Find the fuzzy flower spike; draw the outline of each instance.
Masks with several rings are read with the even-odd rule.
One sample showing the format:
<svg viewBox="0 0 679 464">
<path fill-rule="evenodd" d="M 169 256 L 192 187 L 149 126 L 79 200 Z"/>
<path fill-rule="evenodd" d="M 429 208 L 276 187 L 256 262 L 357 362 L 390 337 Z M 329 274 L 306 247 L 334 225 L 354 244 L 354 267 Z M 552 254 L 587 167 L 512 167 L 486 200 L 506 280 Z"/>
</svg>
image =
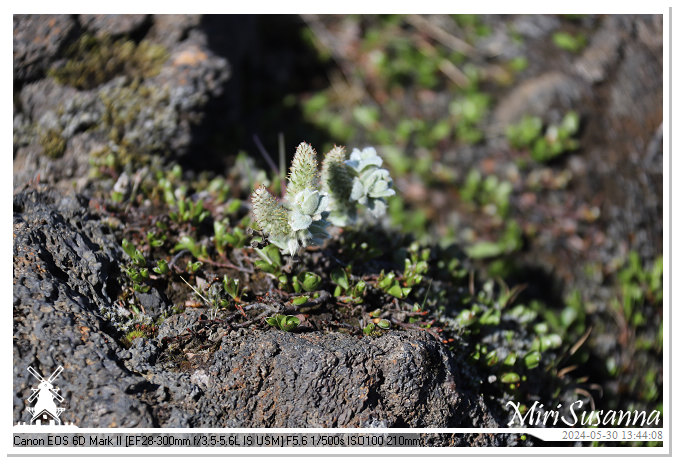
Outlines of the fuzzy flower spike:
<svg viewBox="0 0 679 464">
<path fill-rule="evenodd" d="M 341 227 L 357 222 L 357 205 L 364 205 L 374 217 L 381 217 L 386 211 L 386 198 L 395 194 L 389 172 L 382 167 L 382 158 L 378 156 L 374 148 L 368 147 L 362 150 L 354 149 L 348 158 L 344 147 L 335 147 L 326 154 L 320 174 L 315 151 L 308 143 L 301 143 L 297 148 L 290 170 L 286 195 L 280 203 L 265 188 L 258 188 L 252 195 L 252 212 L 257 224 L 270 241 L 284 252 L 293 255 L 301 248 L 311 245 L 320 245 L 330 235 L 325 231 L 330 222 Z"/>
<path fill-rule="evenodd" d="M 275 199 L 266 189 L 261 188 L 256 190 L 252 198 L 252 212 L 258 226 L 268 237 L 269 241 L 280 248 L 284 252 L 293 255 L 301 248 L 311 245 L 320 245 L 329 236 L 326 232 L 329 201 L 327 195 L 321 192 L 320 185 L 320 176 L 317 165 L 316 153 L 308 143 L 303 143 L 298 146 L 291 166 L 287 192 L 282 204 Z"/>
</svg>

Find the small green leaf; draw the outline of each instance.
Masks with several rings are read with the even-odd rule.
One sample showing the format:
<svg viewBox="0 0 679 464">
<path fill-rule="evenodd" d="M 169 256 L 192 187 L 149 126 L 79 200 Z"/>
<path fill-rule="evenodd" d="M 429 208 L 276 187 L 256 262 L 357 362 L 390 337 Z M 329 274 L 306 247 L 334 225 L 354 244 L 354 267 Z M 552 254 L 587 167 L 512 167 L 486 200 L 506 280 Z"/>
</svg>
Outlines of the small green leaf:
<svg viewBox="0 0 679 464">
<path fill-rule="evenodd" d="M 301 281 L 301 287 L 307 292 L 311 292 L 316 290 L 319 286 L 322 280 L 320 276 L 312 272 L 307 271 L 300 274 L 299 280 Z"/>
<path fill-rule="evenodd" d="M 537 368 L 541 360 L 541 356 L 539 352 L 535 351 L 532 351 L 526 355 L 524 360 L 527 368 L 532 369 Z"/>
<path fill-rule="evenodd" d="M 500 311 L 496 309 L 492 309 L 483 313 L 479 319 L 479 323 L 483 325 L 498 325 L 500 322 Z"/>
<path fill-rule="evenodd" d="M 157 265 L 153 269 L 154 272 L 158 274 L 164 274 L 168 273 L 170 269 L 169 268 L 168 263 L 164 260 L 161 259 L 157 261 Z"/>
<path fill-rule="evenodd" d="M 293 276 L 292 279 L 292 284 L 293 288 L 296 293 L 300 293 L 302 289 L 300 284 L 299 279 L 297 276 Z"/>
<path fill-rule="evenodd" d="M 354 287 L 353 292 L 352 292 L 354 296 L 357 296 L 363 294 L 366 288 L 367 284 L 363 281 L 358 281 Z"/>
<path fill-rule="evenodd" d="M 403 290 L 397 282 L 396 284 L 389 288 L 387 291 L 388 294 L 395 297 L 400 299 L 403 298 Z"/>
<path fill-rule="evenodd" d="M 188 272 L 193 273 L 197 272 L 202 266 L 204 264 L 200 261 L 196 262 L 189 261 L 186 268 Z"/>
<path fill-rule="evenodd" d="M 135 283 L 133 286 L 133 289 L 137 292 L 143 293 L 147 293 L 150 289 L 151 288 L 147 285 L 140 285 Z"/>
<path fill-rule="evenodd" d="M 504 360 L 504 365 L 508 366 L 512 366 L 516 363 L 517 357 L 516 353 L 511 352 Z"/>
<path fill-rule="evenodd" d="M 344 268 L 336 268 L 331 271 L 331 280 L 337 285 L 345 290 L 349 290 L 349 281 L 348 276 Z"/>
<path fill-rule="evenodd" d="M 517 373 L 513 372 L 509 372 L 502 375 L 500 379 L 502 383 L 516 383 L 520 381 L 520 377 Z"/>
<path fill-rule="evenodd" d="M 570 34 L 566 32 L 559 31 L 554 33 L 552 37 L 554 44 L 560 48 L 573 53 L 577 53 L 578 52 L 587 45 L 587 38 L 581 33 L 574 35 Z"/>
<path fill-rule="evenodd" d="M 462 311 L 456 316 L 456 320 L 462 327 L 467 326 L 472 324 L 475 320 L 474 314 L 470 310 L 466 309 Z"/>
<path fill-rule="evenodd" d="M 280 324 L 280 328 L 286 332 L 294 330 L 300 323 L 300 319 L 294 316 L 284 316 L 281 321 Z"/>
<path fill-rule="evenodd" d="M 380 319 L 378 323 L 377 324 L 380 328 L 385 329 L 389 329 L 391 325 L 389 320 L 384 319 Z"/>
<path fill-rule="evenodd" d="M 301 305 L 306 303 L 309 299 L 309 297 L 305 295 L 304 296 L 300 296 L 293 299 L 292 302 L 295 305 Z"/>
<path fill-rule="evenodd" d="M 122 247 L 126 254 L 131 258 L 133 258 L 135 254 L 136 250 L 136 249 L 133 244 L 130 243 L 127 239 L 123 239 L 122 242 Z"/>
</svg>

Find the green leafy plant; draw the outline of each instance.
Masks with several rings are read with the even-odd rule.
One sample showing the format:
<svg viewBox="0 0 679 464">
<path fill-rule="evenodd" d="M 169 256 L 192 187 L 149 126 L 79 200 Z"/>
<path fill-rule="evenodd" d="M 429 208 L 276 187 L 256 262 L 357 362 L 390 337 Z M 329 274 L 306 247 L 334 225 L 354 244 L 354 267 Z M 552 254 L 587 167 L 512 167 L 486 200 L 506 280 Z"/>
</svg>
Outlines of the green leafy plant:
<svg viewBox="0 0 679 464">
<path fill-rule="evenodd" d="M 578 114 L 573 111 L 569 111 L 564 116 L 560 124 L 553 124 L 547 127 L 543 135 L 543 123 L 538 117 L 524 116 L 518 124 L 507 126 L 506 135 L 511 145 L 518 149 L 529 149 L 532 158 L 539 162 L 547 162 L 566 152 L 575 150 L 579 148 L 579 143 L 574 137 L 579 130 L 580 120 Z"/>
<path fill-rule="evenodd" d="M 186 268 L 187 272 L 192 273 L 192 274 L 198 272 L 202 266 L 202 262 L 198 261 L 197 262 L 189 261 L 188 260 Z"/>
<path fill-rule="evenodd" d="M 319 275 L 308 271 L 304 271 L 297 276 L 293 276 L 292 283 L 295 292 L 299 293 L 302 291 L 308 292 L 312 292 L 316 290 L 320 285 L 322 280 Z"/>
<path fill-rule="evenodd" d="M 539 162 L 543 162 L 548 161 L 568 151 L 576 150 L 579 146 L 579 142 L 573 138 L 578 130 L 580 122 L 579 116 L 575 112 L 571 111 L 564 116 L 560 125 L 550 125 L 547 130 L 544 136 L 536 141 L 531 150 L 531 155 L 533 159 Z"/>
<path fill-rule="evenodd" d="M 147 240 L 149 244 L 150 247 L 155 248 L 163 246 L 167 237 L 165 234 L 159 236 L 155 234 L 152 230 L 147 233 Z"/>
<path fill-rule="evenodd" d="M 157 274 L 161 275 L 169 273 L 170 271 L 168 264 L 165 260 L 161 259 L 157 260 L 157 264 L 153 269 L 153 271 Z"/>
<path fill-rule="evenodd" d="M 300 323 L 299 317 L 292 316 L 280 314 L 276 314 L 276 315 L 272 317 L 266 318 L 266 322 L 271 326 L 275 327 L 287 332 L 293 331 Z"/>
<path fill-rule="evenodd" d="M 368 323 L 363 329 L 364 335 L 371 336 L 379 336 L 383 334 L 387 330 L 391 329 L 391 324 L 388 320 L 375 317 L 372 322 Z"/>
<path fill-rule="evenodd" d="M 460 195 L 462 199 L 471 204 L 481 206 L 483 211 L 488 215 L 493 216 L 497 215 L 504 218 L 508 215 L 512 190 L 512 186 L 510 182 L 506 181 L 501 181 L 494 175 L 483 177 L 478 170 L 474 169 L 469 172 L 461 190 Z"/>
<path fill-rule="evenodd" d="M 234 279 L 229 277 L 226 274 L 223 278 L 222 285 L 224 290 L 232 299 L 238 303 L 241 303 L 242 290 L 239 279 Z"/>
<path fill-rule="evenodd" d="M 510 144 L 512 147 L 517 148 L 529 147 L 536 140 L 541 136 L 543 127 L 542 121 L 539 117 L 526 115 L 516 124 L 507 126 L 506 134 Z"/>
<path fill-rule="evenodd" d="M 388 294 L 396 298 L 401 299 L 405 298 L 411 293 L 412 289 L 411 287 L 405 287 L 401 285 L 401 283 L 394 272 L 385 273 L 383 269 L 380 274 L 378 278 L 378 287 L 384 290 Z"/>
<path fill-rule="evenodd" d="M 663 259 L 661 255 L 649 266 L 644 268 L 639 255 L 636 251 L 631 251 L 628 256 L 628 262 L 618 273 L 618 279 L 621 290 L 621 301 L 617 301 L 617 306 L 621 306 L 624 317 L 634 326 L 639 326 L 645 324 L 645 316 L 640 309 L 644 303 L 655 304 L 661 304 L 663 299 L 662 279 L 663 275 Z"/>
<path fill-rule="evenodd" d="M 516 222 L 512 220 L 507 225 L 501 237 L 496 242 L 486 241 L 479 241 L 466 247 L 465 250 L 469 257 L 476 259 L 483 259 L 496 257 L 513 252 L 519 249 L 523 246 L 522 233 L 520 227 Z"/>
<path fill-rule="evenodd" d="M 149 277 L 149 271 L 146 267 L 146 260 L 143 255 L 143 253 L 139 250 L 130 242 L 126 239 L 123 239 L 122 244 L 122 248 L 131 260 L 131 265 L 123 268 L 123 269 L 128 277 L 133 283 L 133 289 L 138 292 L 145 293 L 149 291 L 150 287 L 144 283 Z"/>
<path fill-rule="evenodd" d="M 360 280 L 352 285 L 349 274 L 344 268 L 336 268 L 331 271 L 331 281 L 336 284 L 333 296 L 343 301 L 358 304 L 362 303 L 367 286 L 366 281 Z"/>
<path fill-rule="evenodd" d="M 229 229 L 229 220 L 227 219 L 221 221 L 215 221 L 213 225 L 214 231 L 214 243 L 219 254 L 224 254 L 228 245 L 234 248 L 241 248 L 247 244 L 248 240 L 248 236 L 242 228 L 237 226 Z"/>
<path fill-rule="evenodd" d="M 192 237 L 186 235 L 181 237 L 179 241 L 172 250 L 175 251 L 188 250 L 194 257 L 198 259 L 203 258 L 207 256 L 207 250 L 205 245 L 201 245 L 196 242 Z"/>
<path fill-rule="evenodd" d="M 278 275 L 282 264 L 280 252 L 278 247 L 274 245 L 268 245 L 262 249 L 256 248 L 254 249 L 261 258 L 261 259 L 255 261 L 255 266 L 263 271 L 274 275 Z"/>
<path fill-rule="evenodd" d="M 491 102 L 489 94 L 473 91 L 451 102 L 450 107 L 450 111 L 457 121 L 456 128 L 456 135 L 463 143 L 474 144 L 478 142 L 483 138 L 483 134 L 478 125 L 487 113 Z"/>
</svg>

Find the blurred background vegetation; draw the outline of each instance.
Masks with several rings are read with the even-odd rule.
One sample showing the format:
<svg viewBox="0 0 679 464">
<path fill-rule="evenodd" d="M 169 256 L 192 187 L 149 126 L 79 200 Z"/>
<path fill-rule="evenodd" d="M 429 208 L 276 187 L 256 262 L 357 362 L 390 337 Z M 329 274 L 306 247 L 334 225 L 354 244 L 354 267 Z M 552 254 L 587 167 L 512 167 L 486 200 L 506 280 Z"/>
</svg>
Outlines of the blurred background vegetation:
<svg viewBox="0 0 679 464">
<path fill-rule="evenodd" d="M 355 147 L 374 145 L 391 169 L 399 194 L 390 200 L 390 222 L 425 243 L 460 244 L 485 276 L 524 287 L 518 299 L 540 313 L 568 347 L 583 341 L 571 368 L 599 409 L 662 409 L 662 83 L 662 48 L 647 35 L 663 36 L 659 17 L 566 15 L 560 16 L 448 15 L 259 16 L 252 26 L 252 42 L 230 84 L 239 89 L 234 120 L 213 121 L 221 138 L 214 154 L 246 150 L 267 170 L 261 147 L 276 157 L 282 142 L 286 152 L 303 139 L 325 152 L 335 143 Z M 218 27 L 221 18 L 209 17 L 205 27 Z M 631 103 L 640 114 L 629 116 L 623 108 Z"/>
</svg>

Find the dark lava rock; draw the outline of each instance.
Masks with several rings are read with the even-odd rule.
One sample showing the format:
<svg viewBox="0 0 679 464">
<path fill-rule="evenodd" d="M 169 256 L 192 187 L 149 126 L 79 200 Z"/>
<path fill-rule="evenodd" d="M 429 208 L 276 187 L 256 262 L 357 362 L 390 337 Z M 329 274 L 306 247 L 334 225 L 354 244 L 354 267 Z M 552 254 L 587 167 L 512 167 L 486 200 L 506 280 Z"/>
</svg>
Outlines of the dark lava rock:
<svg viewBox="0 0 679 464">
<path fill-rule="evenodd" d="M 375 339 L 367 337 L 361 339 L 343 334 L 291 334 L 274 330 L 245 334 L 235 333 L 223 338 L 221 346 L 206 369 L 205 384 L 209 389 L 201 402 L 220 406 L 205 418 L 213 426 L 324 427 L 345 427 L 398 426 L 402 427 L 487 426 L 496 422 L 487 409 L 482 398 L 477 397 L 470 386 L 465 386 L 456 367 L 457 360 L 440 344 L 425 332 L 393 332 Z"/>
<path fill-rule="evenodd" d="M 72 421 L 82 427 L 151 426 L 252 427 L 399 426 L 403 427 L 444 426 L 496 426 L 500 422 L 470 384 L 466 385 L 454 355 L 425 332 L 392 332 L 377 338 L 318 333 L 293 334 L 271 329 L 229 331 L 221 326 L 210 339 L 214 348 L 184 353 L 181 361 L 165 355 L 169 342 L 163 337 L 187 334 L 187 329 L 197 330 L 201 317 L 169 316 L 161 326 L 157 339 L 137 338 L 128 350 L 121 345 L 114 321 L 104 316 L 113 304 L 114 279 L 122 253 L 101 219 L 91 212 L 84 197 L 62 197 L 50 192 L 25 189 L 14 197 L 14 421 L 30 420 L 25 408 L 35 380 L 26 369 L 31 365 L 47 377 L 61 364 L 65 369 L 56 383 L 65 399 L 63 421 Z M 478 444 L 472 436 L 458 444 Z"/>
<path fill-rule="evenodd" d="M 75 26 L 75 22 L 70 15 L 27 15 L 22 14 L 13 16 L 13 57 L 14 81 L 25 81 L 35 79 L 41 76 L 64 43 Z"/>
<path fill-rule="evenodd" d="M 111 305 L 110 289 L 112 272 L 116 271 L 119 254 L 98 219 L 88 212 L 86 199 L 65 196 L 61 201 L 57 195 L 26 189 L 14 197 L 14 280 L 13 292 L 14 336 L 14 422 L 30 420 L 25 408 L 29 405 L 26 400 L 36 382 L 26 369 L 31 365 L 45 376 L 49 376 L 60 364 L 65 369 L 56 383 L 65 399 L 66 412 L 62 415 L 62 420 L 95 427 L 128 426 L 154 426 L 154 421 L 148 406 L 136 396 L 127 392 L 128 387 L 139 382 L 138 376 L 121 366 L 117 353 L 118 345 L 110 335 L 99 308 Z"/>
<path fill-rule="evenodd" d="M 74 181 L 79 193 L 87 180 L 90 158 L 95 154 L 110 151 L 114 153 L 121 151 L 120 144 L 127 150 L 134 146 L 135 153 L 156 153 L 172 156 L 185 155 L 190 147 L 208 136 L 200 128 L 209 102 L 221 94 L 231 72 L 226 59 L 215 54 L 208 48 L 204 33 L 197 28 L 199 18 L 185 21 L 182 42 L 167 41 L 167 59 L 160 67 L 157 75 L 146 77 L 139 82 L 126 75 L 111 76 L 110 80 L 91 90 L 81 90 L 57 83 L 51 76 L 24 85 L 18 93 L 14 109 L 14 184 L 21 185 L 38 177 L 70 192 Z M 16 37 L 22 37 L 38 27 L 46 28 L 58 19 L 48 16 L 33 15 L 23 20 L 15 19 L 15 72 L 24 73 L 21 63 L 17 64 L 17 48 L 22 44 Z M 111 33 L 124 33 L 122 23 L 133 21 L 128 17 L 137 15 L 94 15 L 93 25 L 109 21 L 102 28 L 112 28 Z M 113 128 L 106 120 L 124 120 L 124 125 Z M 62 150 L 50 153 L 50 146 L 56 143 L 63 146 Z M 158 27 L 152 30 L 151 38 L 159 35 Z M 137 18 L 135 24 L 143 19 Z"/>
</svg>

